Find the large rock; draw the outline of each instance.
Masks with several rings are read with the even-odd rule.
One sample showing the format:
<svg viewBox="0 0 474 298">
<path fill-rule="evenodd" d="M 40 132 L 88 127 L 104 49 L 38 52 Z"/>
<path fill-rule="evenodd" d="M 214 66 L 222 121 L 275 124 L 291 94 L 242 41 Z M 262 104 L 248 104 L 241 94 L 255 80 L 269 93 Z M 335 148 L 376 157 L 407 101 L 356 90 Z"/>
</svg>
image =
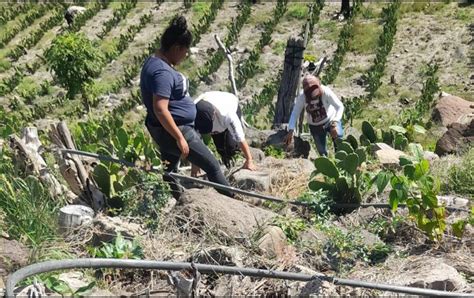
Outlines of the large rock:
<svg viewBox="0 0 474 298">
<path fill-rule="evenodd" d="M 399 268 L 400 272 L 398 283 L 405 286 L 415 287 L 447 291 L 455 291 L 464 287 L 466 284 L 463 278 L 456 269 L 448 265 L 436 258 L 426 256 L 422 257 L 415 257 L 409 262 L 405 263 L 403 267 Z"/>
<path fill-rule="evenodd" d="M 395 166 L 395 167 L 399 165 L 399 159 L 401 156 L 405 156 L 407 155 L 403 152 L 390 147 L 388 148 L 382 149 L 375 151 L 375 155 L 382 165 L 387 166 Z"/>
<path fill-rule="evenodd" d="M 173 211 L 178 214 L 183 226 L 188 228 L 196 234 L 203 234 L 207 231 L 211 230 L 220 236 L 233 239 L 242 240 L 249 239 L 257 227 L 269 222 L 271 218 L 276 217 L 275 213 L 249 204 L 244 202 L 232 199 L 218 193 L 213 189 L 194 189 L 186 190 L 182 199 Z"/>
<path fill-rule="evenodd" d="M 257 148 L 250 147 L 250 152 L 252 157 L 255 162 L 259 162 L 263 160 L 265 157 L 265 155 L 263 151 Z"/>
<path fill-rule="evenodd" d="M 269 226 L 264 229 L 264 234 L 257 242 L 259 248 L 263 251 L 265 255 L 271 258 L 275 257 L 279 259 L 285 255 L 287 245 L 287 239 L 282 229 L 276 226 Z"/>
<path fill-rule="evenodd" d="M 281 183 L 286 181 L 286 183 L 294 179 L 306 179 L 316 169 L 313 163 L 307 159 L 279 159 L 272 157 L 267 157 L 260 162 L 256 162 L 257 171 L 251 171 L 242 169 L 232 174 L 233 175 L 229 179 L 234 186 L 246 190 L 253 190 L 263 192 L 269 192 L 272 188 L 281 186 Z"/>
<path fill-rule="evenodd" d="M 117 234 L 119 233 L 126 238 L 133 238 L 145 234 L 144 230 L 139 224 L 130 222 L 125 219 L 118 217 L 112 217 L 101 214 L 100 214 L 93 219 L 94 233 L 94 244 L 98 245 L 102 242 L 111 242 L 115 239 Z"/>
<path fill-rule="evenodd" d="M 438 100 L 437 104 L 433 110 L 432 117 L 434 121 L 438 122 L 447 127 L 454 123 L 458 123 L 465 124 L 470 122 L 474 117 L 474 103 L 465 100 L 459 97 L 447 94 L 443 94 Z"/>
<path fill-rule="evenodd" d="M 454 123 L 448 127 L 448 131 L 439 139 L 436 145 L 435 153 L 440 156 L 448 154 L 452 154 L 457 153 L 474 144 L 474 120 L 472 120 L 469 125 Z"/>
<path fill-rule="evenodd" d="M 245 169 L 241 169 L 233 174 L 230 179 L 232 184 L 236 187 L 241 189 L 253 191 L 268 192 L 270 188 L 270 182 L 271 184 L 270 176 L 268 173 L 257 171 L 252 171 Z"/>
<path fill-rule="evenodd" d="M 263 148 L 264 143 L 265 143 L 268 138 L 273 132 L 272 130 L 258 130 L 250 127 L 245 129 L 245 133 L 247 142 L 248 142 L 251 147 L 259 148 Z"/>
</svg>

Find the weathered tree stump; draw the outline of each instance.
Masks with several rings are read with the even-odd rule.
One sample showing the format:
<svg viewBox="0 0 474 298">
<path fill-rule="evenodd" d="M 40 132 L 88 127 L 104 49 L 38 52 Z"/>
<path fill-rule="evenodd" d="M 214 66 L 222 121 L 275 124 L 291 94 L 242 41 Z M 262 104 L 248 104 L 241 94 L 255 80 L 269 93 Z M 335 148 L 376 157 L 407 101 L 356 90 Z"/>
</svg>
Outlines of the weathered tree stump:
<svg viewBox="0 0 474 298">
<path fill-rule="evenodd" d="M 40 180 L 48 187 L 50 194 L 54 197 L 64 195 L 72 195 L 68 193 L 67 188 L 60 184 L 51 172 L 40 153 L 41 145 L 36 127 L 27 127 L 23 129 L 21 139 L 16 135 L 10 135 L 10 145 L 14 152 L 15 162 L 21 164 L 27 174 L 31 174 L 39 177 Z"/>
<path fill-rule="evenodd" d="M 59 169 L 62 175 L 67 182 L 71 190 L 96 211 L 102 210 L 105 206 L 106 197 L 98 188 L 94 181 L 89 178 L 89 174 L 79 156 L 66 153 L 61 151 L 61 149 L 69 149 L 76 150 L 73 140 L 65 122 L 61 121 L 57 125 L 53 124 L 49 133 L 51 139 L 58 149 L 55 154 L 55 157 L 59 165 Z"/>
<path fill-rule="evenodd" d="M 288 123 L 294 103 L 296 93 L 300 80 L 302 61 L 303 63 L 304 41 L 305 40 L 298 38 L 299 39 L 291 38 L 287 41 L 287 45 L 285 53 L 284 68 L 281 82 L 278 94 L 278 99 L 276 105 L 275 114 L 273 124 L 273 128 L 281 128 L 283 124 Z"/>
</svg>

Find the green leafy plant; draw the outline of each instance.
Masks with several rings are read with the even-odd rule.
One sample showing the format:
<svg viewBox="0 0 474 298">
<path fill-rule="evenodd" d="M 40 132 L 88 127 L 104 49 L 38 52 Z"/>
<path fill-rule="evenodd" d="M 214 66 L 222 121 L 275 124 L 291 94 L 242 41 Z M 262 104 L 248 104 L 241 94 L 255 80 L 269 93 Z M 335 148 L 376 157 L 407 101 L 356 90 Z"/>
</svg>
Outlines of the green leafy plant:
<svg viewBox="0 0 474 298">
<path fill-rule="evenodd" d="M 328 192 L 320 189 L 316 191 L 309 190 L 298 197 L 297 201 L 307 204 L 308 207 L 318 219 L 324 221 L 328 219 L 330 215 L 330 207 L 333 202 L 332 198 L 328 196 Z"/>
<path fill-rule="evenodd" d="M 307 227 L 303 219 L 297 218 L 290 218 L 282 216 L 278 216 L 273 219 L 273 224 L 281 228 L 286 236 L 288 240 L 290 243 L 294 243 L 298 238 L 299 233 L 307 228 Z"/>
<path fill-rule="evenodd" d="M 104 57 L 93 45 L 83 33 L 69 33 L 61 35 L 54 39 L 50 48 L 46 50 L 45 57 L 49 66 L 55 73 L 56 79 L 60 85 L 64 86 L 68 91 L 68 97 L 72 99 L 77 94 L 82 92 L 87 84 L 92 82 L 93 78 L 99 74 L 104 61 Z"/>
<path fill-rule="evenodd" d="M 266 156 L 270 156 L 281 159 L 285 158 L 286 155 L 284 150 L 280 148 L 270 145 L 271 146 L 267 146 L 264 148 L 264 152 Z"/>
<path fill-rule="evenodd" d="M 5 224 L 2 228 L 10 235 L 16 239 L 22 240 L 33 246 L 37 246 L 46 241 L 55 239 L 57 236 L 56 224 L 58 211 L 61 205 L 61 200 L 53 199 L 49 192 L 35 176 L 29 176 L 23 179 L 14 174 L 12 169 L 3 168 L 4 174 L 0 174 L 0 206 L 5 216 L 4 220 Z M 0 163 L 6 162 L 4 155 Z"/>
<path fill-rule="evenodd" d="M 68 283 L 60 279 L 55 275 L 50 275 L 43 280 L 46 287 L 50 290 L 59 294 L 74 297 L 81 297 L 86 296 L 89 294 L 96 284 L 94 280 L 85 286 L 81 287 L 76 290 L 74 290 L 70 287 Z"/>
<path fill-rule="evenodd" d="M 321 173 L 323 180 L 314 179 L 308 184 L 311 190 L 316 191 L 321 189 L 327 191 L 330 197 L 337 203 L 345 203 L 356 204 L 360 203 L 363 195 L 370 190 L 371 184 L 372 174 L 364 170 L 362 165 L 367 159 L 365 148 L 359 146 L 355 140 L 351 138 L 351 141 L 344 141 L 338 142 L 334 161 L 326 157 L 320 157 L 314 160 L 316 169 L 311 176 L 313 177 Z"/>
<path fill-rule="evenodd" d="M 104 241 L 100 247 L 93 247 L 89 249 L 90 255 L 95 258 L 105 258 L 128 259 L 142 259 L 144 255 L 143 254 L 143 250 L 138 241 L 135 239 L 132 241 L 125 239 L 119 232 L 115 238 L 114 243 L 105 243 Z"/>
</svg>

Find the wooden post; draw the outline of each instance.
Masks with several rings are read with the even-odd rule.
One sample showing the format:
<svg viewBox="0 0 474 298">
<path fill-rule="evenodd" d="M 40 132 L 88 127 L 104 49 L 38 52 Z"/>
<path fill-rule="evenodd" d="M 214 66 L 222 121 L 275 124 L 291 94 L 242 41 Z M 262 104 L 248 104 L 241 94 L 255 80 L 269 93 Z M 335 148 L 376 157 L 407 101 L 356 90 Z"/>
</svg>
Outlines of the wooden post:
<svg viewBox="0 0 474 298">
<path fill-rule="evenodd" d="M 282 128 L 283 124 L 288 124 L 293 106 L 297 87 L 300 82 L 301 68 L 303 60 L 304 44 L 304 40 L 300 38 L 296 39 L 291 37 L 287 42 L 286 52 L 285 50 L 284 68 L 281 82 L 278 94 L 278 99 L 276 104 L 275 113 L 273 124 L 273 128 Z"/>
</svg>

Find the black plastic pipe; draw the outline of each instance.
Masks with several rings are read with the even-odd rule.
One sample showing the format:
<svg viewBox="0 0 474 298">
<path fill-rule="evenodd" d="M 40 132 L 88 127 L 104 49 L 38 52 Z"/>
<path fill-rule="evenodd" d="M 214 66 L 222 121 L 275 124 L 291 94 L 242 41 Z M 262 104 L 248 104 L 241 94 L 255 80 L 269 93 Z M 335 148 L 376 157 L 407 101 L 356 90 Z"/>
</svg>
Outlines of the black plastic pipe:
<svg viewBox="0 0 474 298">
<path fill-rule="evenodd" d="M 201 274 L 224 274 L 289 280 L 300 281 L 309 281 L 317 279 L 332 282 L 337 285 L 372 289 L 416 295 L 433 296 L 469 296 L 468 294 L 410 287 L 384 284 L 337 278 L 323 275 L 310 275 L 306 274 L 249 268 L 190 263 L 142 260 L 116 259 L 85 258 L 83 259 L 74 259 L 47 261 L 30 265 L 18 270 L 8 277 L 6 288 L 6 293 L 7 297 L 14 297 L 14 289 L 17 284 L 29 276 L 47 272 L 67 269 L 84 268 L 117 268 L 178 271 L 184 269 L 192 270 L 192 264 Z"/>
<path fill-rule="evenodd" d="M 174 173 L 167 173 L 157 169 L 147 169 L 143 167 L 140 167 L 131 162 L 102 155 L 83 151 L 67 149 L 61 149 L 62 152 L 72 154 L 85 156 L 111 162 L 119 163 L 125 166 L 139 169 L 145 171 L 158 173 L 164 175 L 168 175 L 178 179 L 180 179 L 212 187 L 218 189 L 228 191 L 234 193 L 269 201 L 294 205 L 299 206 L 309 207 L 308 203 L 296 201 L 289 201 L 271 196 L 243 190 L 237 188 L 216 183 L 209 181 Z M 360 207 L 365 208 L 369 207 L 380 208 L 391 208 L 390 204 L 381 203 L 346 204 L 335 203 L 330 205 L 331 207 L 340 208 L 356 208 Z M 446 206 L 445 209 L 451 211 L 471 212 L 468 209 Z M 408 207 L 404 204 L 399 204 L 398 207 L 403 208 Z"/>
</svg>

